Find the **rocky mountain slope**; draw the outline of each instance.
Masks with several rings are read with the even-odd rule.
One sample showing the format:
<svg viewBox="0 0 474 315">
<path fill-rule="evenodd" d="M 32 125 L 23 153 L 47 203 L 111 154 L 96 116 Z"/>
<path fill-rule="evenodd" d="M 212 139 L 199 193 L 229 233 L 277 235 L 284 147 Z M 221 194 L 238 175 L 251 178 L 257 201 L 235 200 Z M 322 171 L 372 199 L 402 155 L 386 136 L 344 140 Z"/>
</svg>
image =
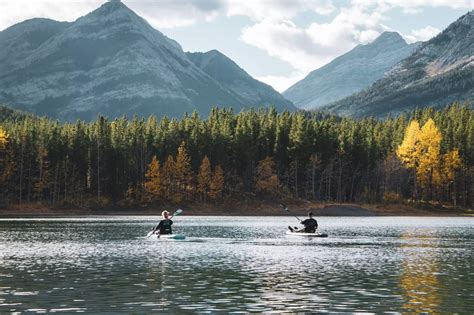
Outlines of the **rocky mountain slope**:
<svg viewBox="0 0 474 315">
<path fill-rule="evenodd" d="M 333 102 L 360 91 L 379 79 L 398 62 L 410 55 L 419 44 L 407 44 L 403 38 L 396 32 L 384 32 L 375 40 L 371 43 L 366 45 L 359 45 L 347 53 L 335 59 L 326 65 L 318 69 L 313 71 L 302 80 L 296 83 L 283 93 L 286 98 L 290 100 L 298 107 L 310 110 L 319 108 L 325 105 Z"/>
<path fill-rule="evenodd" d="M 228 57 L 216 50 L 212 50 L 204 53 L 187 53 L 188 58 L 208 75 L 227 88 L 244 99 L 247 104 L 256 104 L 268 106 L 275 106 L 276 109 L 281 110 L 292 108 L 293 104 L 276 91 L 270 86 L 253 78 Z"/>
<path fill-rule="evenodd" d="M 474 11 L 470 11 L 448 26 L 445 30 L 435 37 L 424 43 L 411 55 L 398 64 L 383 78 L 377 81 L 368 88 L 362 91 L 334 103 L 325 108 L 330 111 L 342 115 L 348 115 L 358 117 L 363 117 L 373 115 L 379 117 L 385 117 L 390 114 L 394 115 L 420 107 L 432 106 L 437 107 L 442 107 L 454 102 L 474 104 Z"/>
<path fill-rule="evenodd" d="M 143 116 L 151 114 L 159 115 L 180 116 L 185 112 L 197 111 L 205 116 L 213 106 L 232 106 L 236 112 L 245 107 L 260 106 L 258 102 L 249 102 L 248 96 L 259 91 L 240 91 L 241 95 L 217 81 L 190 60 L 179 44 L 156 30 L 122 3 L 115 1 L 106 3 L 94 11 L 72 23 L 63 23 L 45 19 L 34 19 L 20 23 L 0 32 L 0 47 L 7 47 L 0 52 L 0 103 L 37 113 L 66 120 L 83 119 L 90 120 L 101 114 L 112 117 L 137 114 Z M 283 109 L 294 109 L 293 105 L 282 98 L 282 103 L 274 104 Z M 276 99 L 262 100 L 262 104 L 270 104 Z M 259 85 L 247 87 L 259 90 Z"/>
</svg>

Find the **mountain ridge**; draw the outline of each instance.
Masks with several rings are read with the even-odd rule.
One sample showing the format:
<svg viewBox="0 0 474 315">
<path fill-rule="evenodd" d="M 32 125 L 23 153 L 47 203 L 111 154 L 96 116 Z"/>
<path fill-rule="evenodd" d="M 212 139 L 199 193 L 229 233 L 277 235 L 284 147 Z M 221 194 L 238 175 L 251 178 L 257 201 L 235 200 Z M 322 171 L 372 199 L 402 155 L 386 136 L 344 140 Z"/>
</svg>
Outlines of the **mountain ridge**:
<svg viewBox="0 0 474 315">
<path fill-rule="evenodd" d="M 328 105 L 324 109 L 340 115 L 347 116 L 364 117 L 372 115 L 379 117 L 385 117 L 390 114 L 398 114 L 412 110 L 417 107 L 441 107 L 446 106 L 453 102 L 464 102 L 472 105 L 474 101 L 474 10 L 467 13 L 451 24 L 443 31 L 435 37 L 424 43 L 409 56 L 401 61 L 383 78 L 375 82 L 365 90 Z"/>
<path fill-rule="evenodd" d="M 200 68 L 210 76 L 243 98 L 249 104 L 255 102 L 262 105 L 273 106 L 278 110 L 284 110 L 294 105 L 290 101 L 286 100 L 283 96 L 274 90 L 273 87 L 255 79 L 248 74 L 245 70 L 241 68 L 232 60 L 218 50 L 214 49 L 207 52 L 187 52 L 188 57 L 194 64 Z"/>
<path fill-rule="evenodd" d="M 36 47 L 25 49 L 24 58 L 14 58 L 12 52 L 7 52 L 0 60 L 0 101 L 10 106 L 65 120 L 83 119 L 92 120 L 99 114 L 111 117 L 136 114 L 179 117 L 185 112 L 197 111 L 200 115 L 207 115 L 213 106 L 232 107 L 237 111 L 249 106 L 257 106 L 261 104 L 248 104 L 245 99 L 204 72 L 191 61 L 178 43 L 152 27 L 149 23 L 120 2 L 107 2 L 95 10 L 68 24 L 43 20 L 39 22 L 45 29 L 54 24 L 58 29 Z M 7 36 L 0 32 L 0 44 L 5 44 Z M 13 40 L 9 44 L 19 46 L 21 55 L 21 43 Z M 290 110 L 295 109 L 291 103 L 282 106 Z M 23 27 L 37 22 L 27 22 Z"/>
<path fill-rule="evenodd" d="M 420 43 L 407 44 L 398 32 L 384 32 L 372 42 L 366 45 L 359 45 L 348 52 L 336 58 L 326 65 L 311 72 L 302 80 L 296 83 L 291 87 L 282 93 L 284 96 L 295 103 L 298 107 L 309 110 L 318 108 L 359 91 L 367 87 L 381 77 L 403 58 L 408 56 Z"/>
</svg>

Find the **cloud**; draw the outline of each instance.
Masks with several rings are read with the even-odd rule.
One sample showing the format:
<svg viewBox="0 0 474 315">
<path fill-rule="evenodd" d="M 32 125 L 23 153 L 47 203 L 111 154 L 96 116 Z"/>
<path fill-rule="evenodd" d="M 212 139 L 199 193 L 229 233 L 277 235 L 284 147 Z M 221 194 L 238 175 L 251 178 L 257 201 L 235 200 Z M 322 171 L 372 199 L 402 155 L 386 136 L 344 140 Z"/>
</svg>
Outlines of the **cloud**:
<svg viewBox="0 0 474 315">
<path fill-rule="evenodd" d="M 256 79 L 270 85 L 276 90 L 279 92 L 282 92 L 286 90 L 291 86 L 305 77 L 305 74 L 301 72 L 295 72 L 288 75 L 282 76 L 277 76 L 271 75 L 256 77 Z"/>
<path fill-rule="evenodd" d="M 296 15 L 301 12 L 311 11 L 321 15 L 326 15 L 331 13 L 337 9 L 330 0 L 259 0 L 248 1 L 236 0 L 227 0 L 227 15 L 230 16 L 238 15 L 242 16 L 246 16 L 256 21 L 260 21 L 268 18 L 277 19 L 287 19 Z"/>
<path fill-rule="evenodd" d="M 474 5 L 474 0 L 353 0 L 336 9 L 337 13 L 330 22 L 322 23 L 313 23 L 308 26 L 297 26 L 294 22 L 292 17 L 296 12 L 289 8 L 286 16 L 277 14 L 256 21 L 253 25 L 243 28 L 240 39 L 244 42 L 265 51 L 268 55 L 279 58 L 292 66 L 296 71 L 306 73 L 320 67 L 359 44 L 365 44 L 371 42 L 384 31 L 393 31 L 383 23 L 389 19 L 389 11 L 399 7 L 405 14 L 417 14 L 427 7 L 445 7 L 455 9 L 472 9 Z M 423 40 L 427 40 L 441 31 L 429 25 L 405 35 L 407 41 L 412 42 Z M 255 16 L 250 9 L 244 10 L 250 16 Z M 271 81 L 276 77 L 267 76 Z"/>
<path fill-rule="evenodd" d="M 130 0 L 125 3 L 138 14 L 147 20 L 150 24 L 159 29 L 165 29 L 188 26 L 195 24 L 202 21 L 208 22 L 212 20 L 222 13 L 225 8 L 225 3 L 221 0 L 134 0 Z"/>
<path fill-rule="evenodd" d="M 411 43 L 418 41 L 426 41 L 432 38 L 441 32 L 441 30 L 435 27 L 430 26 L 426 26 L 426 27 L 420 29 L 414 30 L 412 30 L 410 34 L 404 36 L 407 41 Z"/>
<path fill-rule="evenodd" d="M 444 7 L 454 9 L 472 9 L 474 6 L 473 0 L 352 0 L 352 5 L 362 6 L 369 7 L 377 7 L 381 8 L 384 7 L 388 9 L 393 8 L 400 8 L 408 10 L 418 10 L 424 7 Z"/>
<path fill-rule="evenodd" d="M 61 0 L 49 1 L 36 1 L 20 0 L 10 1 L 0 0 L 0 31 L 12 25 L 25 20 L 37 17 L 49 18 L 61 21 L 73 21 L 79 17 L 86 14 L 99 6 L 103 1 L 92 0 L 74 1 Z"/>
<path fill-rule="evenodd" d="M 122 2 L 128 6 L 138 14 L 143 17 L 156 28 L 170 28 L 187 26 L 192 25 L 200 21 L 210 21 L 217 16 L 224 13 L 227 7 L 227 0 L 123 0 Z M 107 1 L 103 0 L 82 0 L 78 1 L 62 0 L 44 0 L 40 1 L 20 0 L 0 0 L 0 31 L 14 24 L 30 18 L 39 17 L 43 17 L 63 21 L 73 21 L 82 16 L 92 11 Z"/>
<path fill-rule="evenodd" d="M 344 8 L 330 23 L 313 23 L 306 27 L 298 27 L 290 20 L 277 20 L 268 18 L 242 30 L 241 40 L 248 44 L 264 50 L 271 56 L 277 57 L 293 66 L 296 70 L 307 73 L 323 65 L 359 44 L 364 44 L 373 40 L 382 32 L 386 30 L 382 23 L 384 17 L 377 12 L 366 12 L 358 7 Z"/>
</svg>

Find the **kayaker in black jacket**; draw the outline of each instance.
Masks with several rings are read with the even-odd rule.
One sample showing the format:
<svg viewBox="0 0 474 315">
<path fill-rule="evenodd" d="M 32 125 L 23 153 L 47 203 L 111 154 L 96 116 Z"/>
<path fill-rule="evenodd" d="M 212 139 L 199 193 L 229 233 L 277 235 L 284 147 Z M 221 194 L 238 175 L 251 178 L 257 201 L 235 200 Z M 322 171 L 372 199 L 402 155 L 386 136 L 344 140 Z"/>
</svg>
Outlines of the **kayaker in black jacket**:
<svg viewBox="0 0 474 315">
<path fill-rule="evenodd" d="M 300 222 L 303 226 L 304 224 L 304 229 L 300 230 L 300 232 L 309 233 L 315 233 L 317 228 L 318 228 L 318 224 L 316 220 L 313 218 L 313 214 L 314 213 L 310 212 L 308 214 L 308 219 L 306 219 Z"/>
<path fill-rule="evenodd" d="M 169 220 L 169 212 L 165 210 L 165 211 L 162 212 L 162 218 L 163 218 L 159 223 L 154 229 L 154 234 L 163 235 L 168 234 L 172 234 L 172 226 L 173 222 L 170 218 Z"/>
</svg>

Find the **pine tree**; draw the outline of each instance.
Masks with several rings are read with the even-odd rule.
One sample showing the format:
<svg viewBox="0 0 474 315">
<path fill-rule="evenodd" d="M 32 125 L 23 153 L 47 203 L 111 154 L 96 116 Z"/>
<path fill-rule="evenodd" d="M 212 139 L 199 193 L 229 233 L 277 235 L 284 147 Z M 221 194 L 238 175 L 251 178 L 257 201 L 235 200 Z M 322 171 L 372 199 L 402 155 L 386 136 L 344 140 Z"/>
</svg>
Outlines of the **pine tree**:
<svg viewBox="0 0 474 315">
<path fill-rule="evenodd" d="M 48 154 L 48 150 L 43 146 L 38 147 L 38 158 L 37 156 L 38 162 L 38 176 L 33 186 L 33 190 L 39 202 L 42 202 L 44 191 L 48 186 L 49 167 Z"/>
<path fill-rule="evenodd" d="M 267 157 L 260 161 L 257 168 L 255 188 L 257 192 L 260 192 L 264 194 L 268 194 L 273 196 L 277 196 L 279 192 L 280 187 L 280 183 L 275 171 L 275 163 L 271 157 Z"/>
<path fill-rule="evenodd" d="M 217 165 L 213 173 L 212 178 L 210 184 L 210 188 L 209 195 L 212 199 L 216 200 L 220 198 L 222 194 L 224 188 L 225 180 L 223 171 L 219 164 Z"/>
<path fill-rule="evenodd" d="M 167 199 L 175 199 L 176 190 L 176 186 L 175 173 L 176 175 L 175 167 L 175 163 L 174 159 L 172 155 L 168 155 L 168 156 L 163 167 L 162 182 L 163 189 L 164 195 Z"/>
<path fill-rule="evenodd" d="M 205 204 L 206 202 L 206 198 L 209 193 L 210 186 L 212 178 L 211 167 L 210 162 L 207 156 L 207 154 L 203 159 L 199 169 L 197 190 L 201 195 L 204 201 Z"/>
<path fill-rule="evenodd" d="M 145 175 L 146 180 L 144 184 L 145 192 L 145 197 L 147 202 L 155 202 L 161 197 L 162 193 L 162 185 L 161 181 L 162 181 L 160 168 L 160 164 L 155 154 L 152 159 L 152 160 L 148 166 L 148 169 Z"/>
<path fill-rule="evenodd" d="M 8 187 L 7 183 L 10 178 L 15 170 L 16 164 L 11 150 L 9 150 L 9 135 L 0 127 L 0 190 L 0 203 L 4 202 Z"/>
<path fill-rule="evenodd" d="M 187 194 L 192 193 L 193 187 L 192 188 L 193 179 L 193 174 L 191 166 L 191 161 L 188 155 L 186 148 L 184 140 L 179 147 L 178 150 L 175 163 L 175 177 L 178 197 L 177 200 L 182 200 L 183 198 L 187 198 Z"/>
</svg>

